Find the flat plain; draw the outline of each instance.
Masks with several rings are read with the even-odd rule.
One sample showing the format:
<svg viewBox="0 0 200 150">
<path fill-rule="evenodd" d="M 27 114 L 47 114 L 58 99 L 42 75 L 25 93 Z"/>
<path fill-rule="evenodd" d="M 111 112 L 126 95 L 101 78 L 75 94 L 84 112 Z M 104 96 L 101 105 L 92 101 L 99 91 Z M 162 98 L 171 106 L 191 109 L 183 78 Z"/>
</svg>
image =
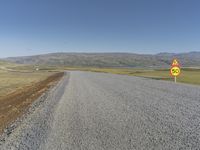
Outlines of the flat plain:
<svg viewBox="0 0 200 150">
<path fill-rule="evenodd" d="M 161 69 L 137 68 L 94 68 L 90 67 L 86 68 L 82 67 L 67 67 L 64 69 L 69 70 L 79 70 L 86 71 L 97 72 L 108 73 L 125 75 L 142 77 L 147 78 L 155 79 L 156 80 L 160 80 L 173 81 L 174 79 L 170 74 L 170 69 Z M 182 67 L 180 76 L 177 77 L 177 81 L 182 83 L 186 83 L 191 84 L 200 85 L 200 69 L 198 68 L 183 68 Z"/>
</svg>

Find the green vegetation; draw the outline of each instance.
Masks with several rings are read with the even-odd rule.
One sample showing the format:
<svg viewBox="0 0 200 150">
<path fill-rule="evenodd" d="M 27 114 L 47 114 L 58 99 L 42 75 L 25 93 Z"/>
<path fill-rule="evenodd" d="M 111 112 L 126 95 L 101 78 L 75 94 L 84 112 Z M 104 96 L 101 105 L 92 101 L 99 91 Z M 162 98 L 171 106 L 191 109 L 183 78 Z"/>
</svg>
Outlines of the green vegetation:
<svg viewBox="0 0 200 150">
<path fill-rule="evenodd" d="M 55 72 L 57 72 L 65 70 L 74 70 L 87 71 L 96 72 L 109 73 L 126 75 L 135 76 L 154 79 L 158 80 L 162 80 L 173 81 L 173 77 L 169 74 L 169 69 L 158 69 L 126 68 L 108 68 L 86 67 L 63 67 L 59 66 L 33 65 L 18 65 L 6 63 L 3 63 L 5 64 L 0 66 L 0 97 L 6 94 L 14 91 L 19 88 L 29 85 L 44 79 L 45 78 Z M 180 75 L 177 79 L 178 82 L 193 84 L 200 85 L 200 69 L 189 68 L 185 68 L 181 70 L 181 74 Z M 40 69 L 37 72 L 36 68 Z"/>
<path fill-rule="evenodd" d="M 170 69 L 135 69 L 115 68 L 66 68 L 66 70 L 78 70 L 87 71 L 98 72 L 109 73 L 126 75 L 142 77 L 154 79 L 159 80 L 164 80 L 173 81 L 173 77 L 170 75 L 169 70 Z M 180 76 L 177 77 L 177 81 L 179 82 L 193 84 L 200 85 L 200 69 L 184 68 L 180 70 L 182 71 L 181 72 Z"/>
<path fill-rule="evenodd" d="M 44 66 L 39 66 L 40 70 L 39 72 L 56 72 L 66 70 L 74 70 L 87 71 L 96 72 L 109 73 L 126 75 L 142 77 L 154 79 L 159 80 L 163 80 L 172 81 L 174 80 L 172 76 L 170 74 L 169 69 L 153 69 L 133 68 L 103 68 L 83 67 L 64 67 L 48 66 L 42 65 Z M 193 84 L 200 85 L 200 69 L 188 68 L 183 68 L 182 67 L 180 76 L 177 77 L 177 81 L 179 82 Z M 31 72 L 36 72 L 35 70 L 35 66 L 27 65 L 26 66 L 22 66 L 14 67 L 14 69 L 22 71 L 27 70 L 25 71 L 29 70 Z"/>
</svg>

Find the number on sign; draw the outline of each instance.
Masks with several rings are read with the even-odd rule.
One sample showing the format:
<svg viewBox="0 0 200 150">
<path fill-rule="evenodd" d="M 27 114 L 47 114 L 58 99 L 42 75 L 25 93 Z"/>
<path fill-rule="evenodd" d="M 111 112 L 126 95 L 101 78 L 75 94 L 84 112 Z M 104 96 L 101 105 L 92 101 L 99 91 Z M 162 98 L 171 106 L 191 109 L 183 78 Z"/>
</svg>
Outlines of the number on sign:
<svg viewBox="0 0 200 150">
<path fill-rule="evenodd" d="M 178 76 L 180 73 L 180 68 L 176 66 L 175 66 L 171 68 L 171 75 L 174 76 Z"/>
</svg>

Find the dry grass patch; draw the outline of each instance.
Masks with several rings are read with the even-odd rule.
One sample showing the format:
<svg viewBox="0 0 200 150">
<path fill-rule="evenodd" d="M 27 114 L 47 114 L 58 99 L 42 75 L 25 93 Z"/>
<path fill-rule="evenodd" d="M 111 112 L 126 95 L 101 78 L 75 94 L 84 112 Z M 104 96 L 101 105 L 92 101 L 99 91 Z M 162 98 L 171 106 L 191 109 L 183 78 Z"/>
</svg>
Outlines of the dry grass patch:
<svg viewBox="0 0 200 150">
<path fill-rule="evenodd" d="M 2 71 L 1 69 L 0 74 L 0 98 L 5 96 L 10 93 L 14 91 L 24 87 L 25 86 L 30 85 L 45 79 L 46 78 L 51 75 L 52 75 L 52 73 L 46 72 L 34 72 L 30 73 L 16 72 Z"/>
<path fill-rule="evenodd" d="M 43 74 L 39 73 L 29 74 L 29 76 L 20 74 L 9 74 L 10 75 L 3 78 L 7 80 L 9 77 L 11 80 L 7 82 L 8 84 L 7 90 L 10 91 L 14 90 L 15 91 L 5 95 L 0 98 L 0 133 L 2 132 L 4 128 L 17 118 L 21 116 L 34 100 L 35 100 L 43 93 L 52 85 L 59 81 L 64 74 L 65 73 L 58 73 L 51 75 L 43 73 Z M 8 92 L 4 89 L 2 93 L 2 90 L 0 94 Z M 17 85 L 21 87 L 16 89 Z M 32 82 L 31 84 L 29 83 Z"/>
</svg>

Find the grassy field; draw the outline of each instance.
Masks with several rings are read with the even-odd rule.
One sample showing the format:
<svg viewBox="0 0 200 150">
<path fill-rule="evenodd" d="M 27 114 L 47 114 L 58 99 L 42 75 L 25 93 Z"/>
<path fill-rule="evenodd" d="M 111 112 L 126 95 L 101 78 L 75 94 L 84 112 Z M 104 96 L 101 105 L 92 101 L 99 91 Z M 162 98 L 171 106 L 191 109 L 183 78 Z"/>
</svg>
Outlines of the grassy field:
<svg viewBox="0 0 200 150">
<path fill-rule="evenodd" d="M 56 84 L 61 78 L 63 75 L 63 73 L 50 72 L 49 70 L 42 70 L 36 71 L 36 69 L 31 66 L 27 66 L 24 68 L 20 65 L 11 64 L 2 62 L 2 64 L 0 61 L 0 134 L 2 133 L 4 129 L 8 126 L 25 112 L 32 102 L 33 102 L 46 91 L 52 86 Z"/>
<path fill-rule="evenodd" d="M 0 98 L 5 96 L 10 93 L 25 86 L 27 86 L 37 82 L 43 80 L 52 74 L 51 72 L 43 71 L 28 72 L 20 72 L 12 71 L 0 70 Z"/>
<path fill-rule="evenodd" d="M 79 70 L 96 72 L 100 72 L 117 74 L 121 74 L 126 75 L 143 77 L 148 78 L 159 80 L 165 80 L 172 81 L 174 80 L 172 76 L 170 74 L 169 69 L 138 69 L 116 68 L 66 68 L 66 70 Z M 200 69 L 183 68 L 182 70 L 181 68 L 181 72 L 180 76 L 177 77 L 177 82 L 192 84 L 200 85 Z"/>
<path fill-rule="evenodd" d="M 150 78 L 158 80 L 163 80 L 172 81 L 174 80 L 172 76 L 170 75 L 169 70 L 170 69 L 154 69 L 126 68 L 103 68 L 83 67 L 64 67 L 46 66 L 41 66 L 39 67 L 41 72 L 48 72 L 48 73 L 66 70 L 80 70 L 85 71 L 100 72 L 109 73 L 126 75 L 143 77 L 148 78 Z M 177 77 L 177 82 L 192 84 L 200 85 L 200 69 L 184 68 L 183 69 L 182 67 L 180 76 Z M 20 71 L 25 70 L 31 72 L 35 72 L 35 66 L 29 66 L 19 66 L 11 68 L 12 70 L 13 68 Z M 37 76 L 37 75 L 40 76 L 39 72 L 38 74 L 35 74 L 36 76 L 34 77 L 34 73 L 33 76 L 29 79 L 31 80 L 38 77 Z M 44 76 L 46 75 L 44 74 L 43 74 Z"/>
</svg>

